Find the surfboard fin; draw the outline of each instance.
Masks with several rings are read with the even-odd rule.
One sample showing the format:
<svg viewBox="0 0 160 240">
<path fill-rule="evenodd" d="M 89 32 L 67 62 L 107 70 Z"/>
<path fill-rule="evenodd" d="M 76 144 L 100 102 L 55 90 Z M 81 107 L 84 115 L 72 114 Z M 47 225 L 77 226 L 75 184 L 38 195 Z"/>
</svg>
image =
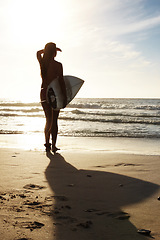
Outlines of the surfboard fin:
<svg viewBox="0 0 160 240">
<path fill-rule="evenodd" d="M 53 108 L 57 108 L 57 103 L 55 94 L 53 90 L 53 88 L 49 88 L 48 93 L 48 99 L 49 103 Z"/>
</svg>

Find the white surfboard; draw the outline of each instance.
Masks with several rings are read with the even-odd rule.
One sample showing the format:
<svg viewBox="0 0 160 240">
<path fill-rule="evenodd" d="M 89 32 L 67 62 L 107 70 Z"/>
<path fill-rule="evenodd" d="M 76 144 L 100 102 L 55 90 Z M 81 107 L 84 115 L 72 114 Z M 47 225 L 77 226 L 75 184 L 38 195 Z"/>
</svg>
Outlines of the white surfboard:
<svg viewBox="0 0 160 240">
<path fill-rule="evenodd" d="M 47 91 L 47 101 L 55 110 L 59 110 L 59 109 L 63 108 L 63 96 L 59 82 L 58 77 L 52 81 L 48 86 Z M 64 78 L 64 80 L 66 88 L 67 100 L 67 104 L 74 98 L 83 84 L 85 82 L 81 79 L 73 76 L 68 76 L 70 75 L 62 77 Z"/>
</svg>

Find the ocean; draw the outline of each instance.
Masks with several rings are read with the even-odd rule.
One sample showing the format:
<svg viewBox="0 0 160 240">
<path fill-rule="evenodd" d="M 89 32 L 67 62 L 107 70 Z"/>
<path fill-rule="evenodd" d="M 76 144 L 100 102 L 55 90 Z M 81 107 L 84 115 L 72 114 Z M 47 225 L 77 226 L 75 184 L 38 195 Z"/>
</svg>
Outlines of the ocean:
<svg viewBox="0 0 160 240">
<path fill-rule="evenodd" d="M 109 137 L 116 138 L 114 137 L 137 138 L 153 138 L 155 139 L 160 138 L 160 99 L 107 99 L 109 98 L 102 99 L 80 98 L 82 99 L 75 98 L 66 108 L 61 110 L 59 117 L 59 135 L 62 136 L 87 137 Z M 0 134 L 30 134 L 43 133 L 44 129 L 45 121 L 43 110 L 39 102 L 28 103 L 9 101 L 1 99 L 0 102 Z"/>
</svg>

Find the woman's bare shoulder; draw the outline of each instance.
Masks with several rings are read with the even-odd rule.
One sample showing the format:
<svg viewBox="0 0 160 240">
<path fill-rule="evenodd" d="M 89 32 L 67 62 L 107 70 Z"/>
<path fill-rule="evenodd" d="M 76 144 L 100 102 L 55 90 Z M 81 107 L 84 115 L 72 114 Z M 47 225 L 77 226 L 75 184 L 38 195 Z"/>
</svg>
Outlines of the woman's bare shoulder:
<svg viewBox="0 0 160 240">
<path fill-rule="evenodd" d="M 63 68 L 62 63 L 61 63 L 57 61 L 55 61 L 55 66 L 58 71 L 62 71 Z"/>
<path fill-rule="evenodd" d="M 62 63 L 59 62 L 55 60 L 54 61 L 57 66 L 62 66 Z"/>
</svg>

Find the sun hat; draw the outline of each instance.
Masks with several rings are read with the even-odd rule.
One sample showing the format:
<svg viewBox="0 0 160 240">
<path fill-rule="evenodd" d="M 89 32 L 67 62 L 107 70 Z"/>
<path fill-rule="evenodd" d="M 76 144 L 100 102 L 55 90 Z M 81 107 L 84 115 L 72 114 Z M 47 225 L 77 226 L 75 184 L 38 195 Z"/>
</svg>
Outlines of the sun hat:
<svg viewBox="0 0 160 240">
<path fill-rule="evenodd" d="M 45 50 L 47 46 L 48 47 L 52 47 L 51 48 L 56 50 L 57 51 L 63 52 L 62 51 L 60 48 L 57 48 L 55 43 L 51 42 L 50 42 L 45 45 Z"/>
</svg>

